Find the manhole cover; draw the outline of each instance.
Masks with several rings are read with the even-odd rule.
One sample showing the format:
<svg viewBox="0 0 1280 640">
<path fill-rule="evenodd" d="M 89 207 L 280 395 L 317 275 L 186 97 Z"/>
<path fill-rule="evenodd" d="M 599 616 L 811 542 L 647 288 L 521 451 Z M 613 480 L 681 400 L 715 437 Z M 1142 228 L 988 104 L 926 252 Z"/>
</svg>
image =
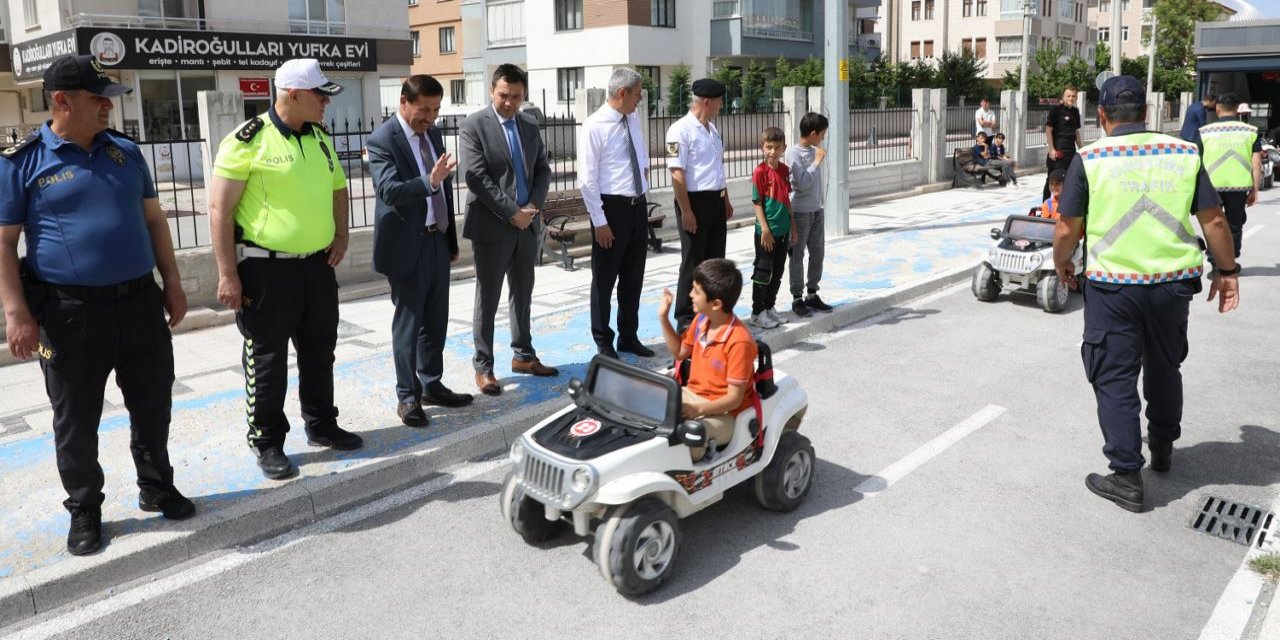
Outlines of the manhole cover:
<svg viewBox="0 0 1280 640">
<path fill-rule="evenodd" d="M 1272 524 L 1273 514 L 1258 507 L 1211 496 L 1206 498 L 1199 511 L 1193 515 L 1190 525 L 1195 530 L 1244 545 L 1262 544 Z"/>
</svg>

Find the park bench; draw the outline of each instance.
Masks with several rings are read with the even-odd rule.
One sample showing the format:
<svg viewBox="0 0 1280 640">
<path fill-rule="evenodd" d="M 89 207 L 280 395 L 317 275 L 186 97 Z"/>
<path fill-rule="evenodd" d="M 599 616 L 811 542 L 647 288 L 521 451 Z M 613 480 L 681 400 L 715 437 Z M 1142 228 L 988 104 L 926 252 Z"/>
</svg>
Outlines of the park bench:
<svg viewBox="0 0 1280 640">
<path fill-rule="evenodd" d="M 546 204 L 543 211 L 543 234 L 542 251 L 539 257 L 539 264 L 543 263 L 544 257 L 549 256 L 559 261 L 565 270 L 573 271 L 575 258 L 570 252 L 582 233 L 587 242 L 592 242 L 591 234 L 593 233 L 590 218 L 580 196 L 554 199 Z M 662 239 L 657 236 L 656 230 L 662 227 L 665 219 L 659 204 L 651 202 L 648 206 L 648 242 L 650 249 L 657 253 L 661 253 Z"/>
<path fill-rule="evenodd" d="M 971 149 L 956 149 L 953 156 L 953 188 L 961 186 L 983 186 L 988 177 L 999 179 L 1000 175 L 999 171 L 977 163 Z"/>
</svg>

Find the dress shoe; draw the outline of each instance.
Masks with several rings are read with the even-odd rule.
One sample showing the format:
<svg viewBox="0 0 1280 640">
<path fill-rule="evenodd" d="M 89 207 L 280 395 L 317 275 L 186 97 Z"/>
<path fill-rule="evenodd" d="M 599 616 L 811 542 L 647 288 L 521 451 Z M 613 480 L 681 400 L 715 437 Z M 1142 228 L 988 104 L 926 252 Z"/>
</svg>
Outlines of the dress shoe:
<svg viewBox="0 0 1280 640">
<path fill-rule="evenodd" d="M 67 541 L 67 550 L 71 555 L 80 556 L 95 552 L 101 548 L 101 513 L 99 509 L 79 509 L 72 512 L 70 526 Z"/>
<path fill-rule="evenodd" d="M 625 340 L 619 340 L 617 347 L 617 351 L 631 353 L 640 357 L 645 358 L 654 357 L 655 351 L 642 344 L 639 339 L 633 338 Z"/>
<path fill-rule="evenodd" d="M 1170 470 L 1173 447 L 1172 441 L 1149 438 L 1149 447 L 1151 455 L 1150 465 L 1152 469 L 1157 472 L 1166 472 Z"/>
<path fill-rule="evenodd" d="M 618 351 L 614 349 L 611 345 L 598 346 L 598 354 L 601 356 L 617 360 L 619 357 Z"/>
<path fill-rule="evenodd" d="M 182 520 L 193 516 L 196 511 L 195 505 L 175 488 L 170 487 L 166 490 L 146 488 L 140 490 L 138 505 L 142 511 L 162 513 L 164 518 L 172 520 Z"/>
<path fill-rule="evenodd" d="M 397 407 L 397 414 L 404 425 L 417 428 L 425 427 L 429 425 L 429 418 L 425 413 L 421 405 L 417 402 L 410 401 L 399 403 Z"/>
<path fill-rule="evenodd" d="M 513 360 L 511 366 L 513 373 L 528 374 L 540 377 L 551 377 L 559 375 L 558 369 L 541 364 L 540 360 L 536 359 L 528 361 Z"/>
<path fill-rule="evenodd" d="M 491 396 L 499 396 L 502 392 L 502 388 L 493 374 L 491 372 L 487 373 L 477 373 L 475 376 L 476 385 L 483 394 Z"/>
<path fill-rule="evenodd" d="M 469 405 L 473 402 L 474 398 L 471 394 L 463 394 L 454 392 L 437 380 L 428 385 L 422 399 L 423 403 L 437 406 L 448 407 L 461 407 Z"/>
<path fill-rule="evenodd" d="M 289 458 L 285 455 L 280 447 L 271 447 L 258 452 L 257 463 L 266 478 L 273 479 L 281 479 L 286 478 L 294 474 L 296 470 Z"/>
<path fill-rule="evenodd" d="M 335 425 L 323 432 L 314 432 L 309 429 L 307 431 L 307 443 L 313 446 L 320 446 L 338 450 L 352 450 L 359 449 L 364 445 L 361 437 Z"/>
<path fill-rule="evenodd" d="M 1099 496 L 1115 502 L 1120 507 L 1132 512 L 1141 512 L 1143 508 L 1143 497 L 1144 491 L 1140 471 L 1121 472 L 1117 471 L 1109 475 L 1089 474 L 1086 479 L 1086 484 L 1089 490 Z"/>
</svg>

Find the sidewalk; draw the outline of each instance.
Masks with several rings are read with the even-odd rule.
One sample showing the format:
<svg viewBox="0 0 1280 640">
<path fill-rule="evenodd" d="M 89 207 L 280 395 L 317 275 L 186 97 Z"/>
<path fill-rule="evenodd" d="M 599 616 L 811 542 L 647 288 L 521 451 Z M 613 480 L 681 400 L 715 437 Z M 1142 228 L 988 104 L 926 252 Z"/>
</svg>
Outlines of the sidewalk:
<svg viewBox="0 0 1280 640">
<path fill-rule="evenodd" d="M 32 362 L 0 368 L 0 627 L 211 551 L 227 549 L 298 525 L 440 472 L 444 467 L 505 449 L 510 435 L 524 431 L 560 401 L 569 378 L 582 376 L 594 352 L 589 327 L 590 270 L 583 267 L 571 273 L 549 264 L 538 269 L 533 308 L 534 345 L 544 363 L 561 368 L 559 378 L 511 377 L 507 327 L 497 327 L 496 371 L 505 391 L 498 399 L 478 395 L 474 405 L 461 411 L 430 408 L 431 426 L 425 430 L 403 427 L 395 415 L 394 373 L 390 353 L 392 305 L 384 295 L 342 303 L 335 377 L 341 425 L 365 437 L 365 449 L 339 453 L 305 445 L 295 388 L 291 388 L 285 410 L 294 428 L 285 449 L 300 469 L 298 477 L 282 482 L 263 479 L 244 440 L 243 381 L 239 359 L 242 341 L 233 324 L 174 336 L 176 376 L 170 450 L 178 487 L 197 503 L 198 516 L 177 524 L 137 510 L 133 466 L 128 450 L 128 419 L 118 390 L 109 385 L 100 432 L 100 457 L 106 474 L 103 551 L 76 559 L 63 550 L 68 519 L 53 457 L 51 416 L 38 367 Z M 838 312 L 766 332 L 763 337 L 777 349 L 940 287 L 965 280 L 990 241 L 987 231 L 1012 213 L 1023 213 L 1039 200 L 1041 181 L 1028 175 L 1022 187 L 981 190 L 950 190 L 859 207 L 850 213 L 851 236 L 828 242 L 822 295 Z M 444 382 L 456 391 L 473 393 L 471 327 L 474 281 L 453 282 Z M 641 339 L 652 346 L 662 342 L 655 314 L 662 287 L 674 288 L 679 262 L 678 245 L 669 242 L 663 255 L 650 254 L 641 307 Z M 750 226 L 729 231 L 727 255 L 749 273 L 753 230 Z M 640 364 L 659 369 L 670 361 L 662 354 Z M 790 317 L 785 280 L 778 310 Z M 736 307 L 742 317 L 750 306 L 749 288 Z"/>
</svg>

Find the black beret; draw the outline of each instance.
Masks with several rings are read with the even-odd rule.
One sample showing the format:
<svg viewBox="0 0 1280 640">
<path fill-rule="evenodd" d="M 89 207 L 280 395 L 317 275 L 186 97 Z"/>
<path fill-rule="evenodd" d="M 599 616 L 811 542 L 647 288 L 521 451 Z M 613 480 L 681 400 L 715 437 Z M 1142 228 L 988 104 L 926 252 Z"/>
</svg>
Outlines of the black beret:
<svg viewBox="0 0 1280 640">
<path fill-rule="evenodd" d="M 704 78 L 692 82 L 692 92 L 696 97 L 713 99 L 722 97 L 726 93 L 726 89 L 725 85 L 718 81 L 710 78 Z"/>
</svg>

